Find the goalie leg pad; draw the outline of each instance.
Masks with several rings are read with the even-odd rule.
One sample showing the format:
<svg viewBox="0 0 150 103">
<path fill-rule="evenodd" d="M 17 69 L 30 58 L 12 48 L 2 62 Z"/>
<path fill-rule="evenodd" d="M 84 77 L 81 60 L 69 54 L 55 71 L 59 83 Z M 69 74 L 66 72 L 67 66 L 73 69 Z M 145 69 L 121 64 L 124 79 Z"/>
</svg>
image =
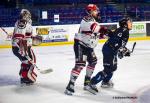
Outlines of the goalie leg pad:
<svg viewBox="0 0 150 103">
<path fill-rule="evenodd" d="M 34 71 L 34 65 L 30 65 L 30 70 L 29 68 L 27 76 L 31 81 L 35 82 L 37 77 L 37 75 Z"/>
<path fill-rule="evenodd" d="M 21 78 L 21 83 L 26 83 L 27 84 L 34 83 L 36 80 L 37 74 L 32 70 L 34 70 L 34 66 L 33 65 L 25 64 L 22 63 L 20 73 L 19 74 Z"/>
</svg>

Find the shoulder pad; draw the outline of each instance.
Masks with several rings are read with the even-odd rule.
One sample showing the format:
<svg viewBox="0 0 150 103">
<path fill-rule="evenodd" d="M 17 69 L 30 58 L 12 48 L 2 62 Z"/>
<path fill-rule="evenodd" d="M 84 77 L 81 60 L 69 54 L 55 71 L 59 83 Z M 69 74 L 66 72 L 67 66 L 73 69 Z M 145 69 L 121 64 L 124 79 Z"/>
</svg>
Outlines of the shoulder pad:
<svg viewBox="0 0 150 103">
<path fill-rule="evenodd" d="M 93 18 L 89 16 L 86 16 L 82 19 L 87 22 L 94 21 L 95 21 L 94 18 Z"/>
</svg>

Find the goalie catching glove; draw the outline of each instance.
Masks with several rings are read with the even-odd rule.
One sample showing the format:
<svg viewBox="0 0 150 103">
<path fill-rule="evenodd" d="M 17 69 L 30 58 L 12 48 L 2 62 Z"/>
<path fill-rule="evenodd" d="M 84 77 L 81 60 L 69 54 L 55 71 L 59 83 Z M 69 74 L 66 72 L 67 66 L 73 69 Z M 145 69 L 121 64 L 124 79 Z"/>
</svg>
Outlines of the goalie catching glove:
<svg viewBox="0 0 150 103">
<path fill-rule="evenodd" d="M 119 49 L 118 52 L 118 58 L 122 59 L 124 56 L 130 56 L 131 52 L 130 50 L 125 47 L 123 47 Z"/>
<path fill-rule="evenodd" d="M 33 46 L 37 46 L 41 44 L 43 39 L 43 37 L 38 35 L 34 36 L 32 38 L 32 44 Z"/>
</svg>

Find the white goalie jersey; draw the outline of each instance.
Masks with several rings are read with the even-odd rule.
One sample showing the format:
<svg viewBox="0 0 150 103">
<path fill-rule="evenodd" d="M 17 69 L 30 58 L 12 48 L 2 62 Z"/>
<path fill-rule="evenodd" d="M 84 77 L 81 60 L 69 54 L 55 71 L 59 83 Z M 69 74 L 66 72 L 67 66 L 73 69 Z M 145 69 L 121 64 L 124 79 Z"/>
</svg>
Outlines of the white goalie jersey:
<svg viewBox="0 0 150 103">
<path fill-rule="evenodd" d="M 96 22 L 94 18 L 90 16 L 86 16 L 88 17 L 84 17 L 81 22 L 79 30 L 79 32 L 75 34 L 75 39 L 78 40 L 79 40 L 80 44 L 86 46 L 86 47 L 95 48 L 97 46 L 99 38 L 100 32 L 99 34 L 100 30 L 100 25 Z"/>
<path fill-rule="evenodd" d="M 12 46 L 15 46 L 20 47 L 19 44 L 20 40 L 26 40 L 27 42 L 27 46 L 32 46 L 32 26 L 30 22 L 27 22 L 19 20 L 15 23 L 14 31 L 12 39 Z"/>
</svg>

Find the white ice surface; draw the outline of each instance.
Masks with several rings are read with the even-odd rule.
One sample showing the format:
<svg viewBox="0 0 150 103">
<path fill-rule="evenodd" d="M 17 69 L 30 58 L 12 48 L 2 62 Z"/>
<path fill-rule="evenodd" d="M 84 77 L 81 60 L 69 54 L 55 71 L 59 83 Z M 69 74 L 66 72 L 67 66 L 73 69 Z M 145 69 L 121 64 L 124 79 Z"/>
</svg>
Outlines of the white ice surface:
<svg viewBox="0 0 150 103">
<path fill-rule="evenodd" d="M 37 65 L 41 68 L 46 68 L 50 67 L 54 69 L 54 72 L 47 74 L 42 74 L 38 73 L 37 84 L 30 86 L 21 87 L 19 83 L 19 77 L 18 73 L 20 69 L 20 61 L 15 57 L 10 49 L 0 49 L 0 103 L 150 103 L 150 41 L 138 41 L 134 52 L 131 57 L 127 57 L 122 59 L 118 59 L 118 69 L 114 74 L 113 81 L 115 84 L 114 88 L 110 89 L 104 89 L 100 88 L 100 84 L 98 84 L 98 88 L 100 92 L 96 95 L 93 95 L 83 90 L 83 84 L 85 72 L 85 68 L 81 73 L 79 77 L 76 82 L 75 89 L 76 93 L 72 96 L 68 96 L 63 93 L 70 77 L 70 72 L 74 65 L 74 54 L 72 45 L 68 46 L 61 46 L 41 47 L 37 47 L 33 48 L 35 52 L 37 59 Z M 98 63 L 95 70 L 93 76 L 99 71 L 103 69 L 102 58 L 102 54 L 101 49 L 103 44 L 99 44 L 95 50 L 98 58 Z M 133 42 L 129 42 L 127 47 L 131 49 Z M 133 97 L 135 99 L 130 99 Z"/>
</svg>

